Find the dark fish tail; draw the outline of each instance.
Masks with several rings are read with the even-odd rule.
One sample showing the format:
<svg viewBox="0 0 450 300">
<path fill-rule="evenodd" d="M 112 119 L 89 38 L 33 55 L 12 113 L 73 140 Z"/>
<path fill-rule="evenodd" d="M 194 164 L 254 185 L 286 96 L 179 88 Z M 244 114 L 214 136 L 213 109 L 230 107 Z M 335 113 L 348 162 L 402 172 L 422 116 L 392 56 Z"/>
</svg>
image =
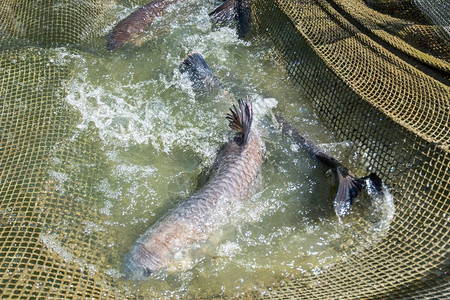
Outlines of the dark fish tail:
<svg viewBox="0 0 450 300">
<path fill-rule="evenodd" d="M 203 57 L 199 52 L 188 54 L 184 61 L 180 65 L 179 69 L 181 73 L 187 73 L 190 79 L 193 83 L 193 89 L 200 90 L 205 89 L 209 90 L 222 88 L 222 85 L 217 77 L 215 77 L 211 69 L 208 65 Z"/>
<path fill-rule="evenodd" d="M 237 20 L 237 33 L 240 38 L 244 38 L 250 30 L 252 17 L 251 19 L 252 14 L 251 9 L 251 0 L 227 0 L 220 6 L 213 11 L 209 15 L 212 20 L 217 23 L 223 23 L 228 22 L 233 20 Z"/>
<path fill-rule="evenodd" d="M 374 173 L 364 177 L 358 178 L 350 174 L 350 172 L 344 167 L 338 165 L 337 172 L 339 182 L 338 189 L 337 193 L 333 202 L 334 209 L 337 215 L 339 216 L 347 214 L 349 210 L 351 205 L 360 192 L 361 192 L 362 188 L 367 186 L 374 191 L 378 193 L 382 193 L 382 180 Z"/>
<path fill-rule="evenodd" d="M 249 137 L 250 132 L 253 119 L 252 102 L 249 103 L 239 98 L 238 102 L 239 108 L 234 105 L 230 110 L 231 113 L 227 114 L 227 118 L 229 121 L 229 127 L 237 132 L 238 136 L 237 136 L 239 144 L 243 145 L 247 144 Z"/>
<path fill-rule="evenodd" d="M 196 89 L 208 87 L 213 88 L 211 87 L 223 88 L 223 87 L 219 80 L 214 76 L 212 71 L 201 54 L 199 52 L 188 54 L 184 61 L 180 65 L 179 69 L 181 73 L 187 73 L 190 79 L 193 83 L 194 88 Z M 234 105 L 230 109 L 230 113 L 226 117 L 229 121 L 229 127 L 238 132 L 237 139 L 240 145 L 245 145 L 248 141 L 253 118 L 252 103 L 239 99 L 238 104 L 239 108 Z"/>
<path fill-rule="evenodd" d="M 237 31 L 238 35 L 240 38 L 244 38 L 248 33 L 250 29 L 251 25 L 252 18 L 251 17 L 252 13 L 251 12 L 251 0 L 237 0 L 236 11 L 238 22 Z"/>
<path fill-rule="evenodd" d="M 209 15 L 211 19 L 212 20 L 217 23 L 223 23 L 231 21 L 236 19 L 237 18 L 236 5 L 236 1 L 238 0 L 227 0 L 221 5 L 209 14 Z"/>
<path fill-rule="evenodd" d="M 345 215 L 349 211 L 350 207 L 354 200 L 361 191 L 365 184 L 365 179 L 357 178 L 350 174 L 348 170 L 342 167 L 338 167 L 336 170 L 339 183 L 337 192 L 333 202 L 334 210 L 338 216 Z"/>
<path fill-rule="evenodd" d="M 358 178 L 356 177 L 336 159 L 322 150 L 311 141 L 301 135 L 295 127 L 279 115 L 276 115 L 277 121 L 282 125 L 282 129 L 284 132 L 288 131 L 307 152 L 313 157 L 329 168 L 335 170 L 338 178 L 338 190 L 333 202 L 334 209 L 337 215 L 340 216 L 347 214 L 354 200 L 362 190 L 362 188 L 367 186 L 377 193 L 382 193 L 382 180 L 374 173 L 364 177 Z"/>
<path fill-rule="evenodd" d="M 380 177 L 375 173 L 372 173 L 367 176 L 360 178 L 363 180 L 367 183 L 366 185 L 370 188 L 372 192 L 379 193 L 383 193 L 382 187 L 383 183 Z"/>
</svg>

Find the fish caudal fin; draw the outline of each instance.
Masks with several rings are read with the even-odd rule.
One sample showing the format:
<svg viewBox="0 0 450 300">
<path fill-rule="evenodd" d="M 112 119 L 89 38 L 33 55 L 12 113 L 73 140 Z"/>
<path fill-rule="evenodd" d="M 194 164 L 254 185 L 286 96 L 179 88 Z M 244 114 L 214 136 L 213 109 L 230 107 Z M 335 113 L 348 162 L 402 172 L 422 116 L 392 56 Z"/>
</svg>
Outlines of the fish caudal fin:
<svg viewBox="0 0 450 300">
<path fill-rule="evenodd" d="M 188 72 L 192 70 L 201 70 L 208 73 L 211 72 L 212 74 L 212 71 L 201 54 L 199 52 L 195 52 L 195 53 L 188 54 L 183 62 L 180 66 L 180 70 L 182 70 L 182 72 Z"/>
<path fill-rule="evenodd" d="M 250 30 L 251 24 L 251 0 L 227 0 L 220 6 L 213 11 L 209 15 L 212 20 L 217 23 L 224 23 L 232 21 L 237 19 L 237 33 L 240 38 L 244 38 Z"/>
<path fill-rule="evenodd" d="M 230 110 L 231 113 L 227 114 L 226 118 L 229 120 L 229 127 L 234 130 L 238 133 L 238 141 L 241 146 L 245 145 L 248 141 L 253 118 L 252 102 L 249 103 L 239 98 L 238 102 L 239 108 L 234 105 Z"/>
<path fill-rule="evenodd" d="M 371 191 L 375 193 L 382 193 L 382 181 L 380 177 L 374 173 L 372 173 L 366 177 L 360 178 L 366 181 L 367 179 L 368 183 L 368 186 Z"/>
<path fill-rule="evenodd" d="M 238 0 L 227 0 L 221 5 L 209 14 L 209 15 L 211 19 L 212 20 L 217 23 L 222 23 L 229 22 L 235 19 L 236 19 L 237 15 L 236 8 L 236 1 Z"/>
<path fill-rule="evenodd" d="M 338 167 L 337 170 L 338 182 L 339 180 L 338 190 L 333 203 L 335 212 L 339 216 L 347 214 L 353 201 L 356 197 L 361 191 L 364 185 L 364 180 L 355 177 L 349 174 L 349 173 L 345 168 Z"/>
<path fill-rule="evenodd" d="M 180 65 L 179 69 L 181 73 L 187 73 L 189 77 L 193 84 L 193 88 L 197 90 L 204 89 L 211 90 L 215 88 L 221 88 L 222 85 L 218 79 L 214 75 L 211 69 L 208 65 L 203 57 L 199 52 L 188 54 L 184 61 Z"/>
<path fill-rule="evenodd" d="M 347 214 L 353 201 L 361 191 L 363 187 L 367 186 L 373 191 L 378 193 L 382 193 L 382 181 L 374 172 L 368 176 L 360 178 L 357 178 L 351 175 L 346 169 L 341 166 L 337 167 L 337 174 L 339 182 L 338 190 L 333 203 L 335 212 L 338 216 L 342 216 Z"/>
<path fill-rule="evenodd" d="M 251 25 L 251 1 L 249 0 L 237 0 L 236 11 L 238 23 L 237 30 L 238 35 L 240 38 L 244 38 L 248 33 L 250 29 Z"/>
<path fill-rule="evenodd" d="M 370 194 L 383 194 L 382 184 L 382 180 L 374 173 L 361 178 L 357 178 L 350 174 L 347 168 L 345 167 L 333 157 L 322 150 L 310 140 L 300 134 L 300 132 L 289 122 L 280 115 L 276 114 L 276 119 L 282 127 L 282 131 L 290 134 L 311 156 L 319 161 L 328 168 L 336 171 L 339 183 L 337 192 L 333 202 L 335 213 L 339 216 L 347 215 L 354 200 L 361 191 L 365 186 Z"/>
</svg>

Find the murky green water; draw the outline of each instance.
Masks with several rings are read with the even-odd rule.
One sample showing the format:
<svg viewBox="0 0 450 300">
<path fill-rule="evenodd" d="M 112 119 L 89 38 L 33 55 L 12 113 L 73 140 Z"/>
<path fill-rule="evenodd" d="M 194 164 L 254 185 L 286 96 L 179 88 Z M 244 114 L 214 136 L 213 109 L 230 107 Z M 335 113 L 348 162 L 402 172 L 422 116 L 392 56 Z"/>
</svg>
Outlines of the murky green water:
<svg viewBox="0 0 450 300">
<path fill-rule="evenodd" d="M 218 4 L 213 1 L 191 1 L 175 5 L 168 14 L 154 23 L 153 30 L 141 42 L 141 47 L 128 47 L 115 53 L 89 54 L 74 54 L 60 48 L 59 63 L 75 65 L 74 79 L 67 82 L 67 103 L 81 115 L 76 129 L 82 133 L 94 129 L 106 158 L 103 171 L 95 184 L 98 206 L 93 208 L 99 217 L 92 226 L 108 232 L 110 237 L 107 256 L 108 265 L 97 266 L 129 291 L 163 297 L 198 295 L 238 295 L 250 291 L 262 291 L 265 285 L 284 279 L 319 273 L 361 248 L 375 244 L 387 231 L 394 210 L 391 196 L 376 198 L 362 194 L 349 216 L 339 220 L 334 214 L 332 203 L 337 186 L 336 179 L 331 172 L 327 172 L 290 138 L 282 135 L 273 116 L 276 111 L 295 121 L 300 129 L 352 169 L 360 169 L 364 164 L 364 153 L 349 153 L 347 142 L 335 141 L 327 130 L 323 128 L 299 90 L 287 80 L 283 68 L 270 59 L 269 46 L 262 42 L 239 40 L 233 27 L 212 26 L 207 14 Z M 234 99 L 248 96 L 253 100 L 257 128 L 264 139 L 267 150 L 257 193 L 226 228 L 214 235 L 196 256 L 195 262 L 186 258 L 177 271 L 157 274 L 143 281 L 130 281 L 122 276 L 122 259 L 139 236 L 165 213 L 195 191 L 204 180 L 218 150 L 231 136 L 225 116 Z M 213 70 L 230 92 L 229 96 L 218 94 L 195 94 L 189 81 L 179 73 L 178 66 L 187 54 L 196 51 L 201 52 Z M 132 10 L 125 8 L 120 13 L 125 15 Z"/>
</svg>

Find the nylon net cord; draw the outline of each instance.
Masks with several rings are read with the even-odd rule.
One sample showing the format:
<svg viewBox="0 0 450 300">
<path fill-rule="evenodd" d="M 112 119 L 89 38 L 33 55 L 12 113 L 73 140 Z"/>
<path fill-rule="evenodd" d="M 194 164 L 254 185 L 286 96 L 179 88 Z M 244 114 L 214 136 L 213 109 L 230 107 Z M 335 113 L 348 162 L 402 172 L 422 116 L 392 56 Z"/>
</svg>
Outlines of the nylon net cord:
<svg viewBox="0 0 450 300">
<path fill-rule="evenodd" d="M 450 298 L 448 233 L 450 209 L 449 101 L 449 31 L 448 2 L 417 0 L 412 2 L 399 0 L 387 1 L 332 0 L 270 1 L 255 0 L 253 4 L 254 22 L 260 33 L 273 42 L 275 55 L 286 67 L 291 79 L 296 82 L 313 104 L 321 120 L 340 138 L 354 142 L 354 150 L 369 153 L 368 163 L 392 189 L 397 211 L 387 236 L 371 247 L 362 249 L 349 247 L 348 257 L 325 272 L 301 278 L 282 280 L 276 285 L 268 285 L 265 297 L 278 299 L 303 298 Z M 102 231 L 86 234 L 86 224 L 96 219 L 90 208 L 95 203 L 95 191 L 91 185 L 102 168 L 102 157 L 93 129 L 90 135 L 74 135 L 74 127 L 78 117 L 65 102 L 64 82 L 72 77 L 72 69 L 57 63 L 58 53 L 51 49 L 63 46 L 79 51 L 96 51 L 105 47 L 105 35 L 116 21 L 117 2 L 112 1 L 8 1 L 0 3 L 0 93 L 1 97 L 0 126 L 0 269 L 2 298 L 117 298 L 153 295 L 130 293 L 97 266 L 104 265 L 109 235 Z M 65 173 L 71 173 L 77 180 L 61 177 Z M 133 2 L 132 6 L 144 5 L 145 1 Z M 249 294 L 248 297 L 261 297 L 261 294 Z M 45 234 L 51 228 L 52 235 Z"/>
</svg>

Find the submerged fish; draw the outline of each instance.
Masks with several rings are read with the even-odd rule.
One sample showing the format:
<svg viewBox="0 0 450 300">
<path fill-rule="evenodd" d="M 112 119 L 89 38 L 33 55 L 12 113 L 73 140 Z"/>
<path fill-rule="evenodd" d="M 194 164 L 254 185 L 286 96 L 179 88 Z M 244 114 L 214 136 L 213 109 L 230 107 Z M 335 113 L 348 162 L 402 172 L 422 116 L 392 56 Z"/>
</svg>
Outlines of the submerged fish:
<svg viewBox="0 0 450 300">
<path fill-rule="evenodd" d="M 223 23 L 228 22 L 233 20 L 237 20 L 237 33 L 240 38 L 244 38 L 248 33 L 251 27 L 252 18 L 251 5 L 251 0 L 227 0 L 221 5 L 209 14 L 210 18 L 217 23 Z"/>
<path fill-rule="evenodd" d="M 109 35 L 107 45 L 108 49 L 113 50 L 118 48 L 133 40 L 135 38 L 150 27 L 156 17 L 161 16 L 166 12 L 166 10 L 170 5 L 182 0 L 153 0 L 144 6 L 139 8 L 117 24 Z"/>
<path fill-rule="evenodd" d="M 170 263 L 174 261 L 177 253 L 187 251 L 195 244 L 202 244 L 217 230 L 227 223 L 230 215 L 240 203 L 249 198 L 254 190 L 254 185 L 263 161 L 264 144 L 256 130 L 252 126 L 253 115 L 252 104 L 239 100 L 238 108 L 234 105 L 227 117 L 230 127 L 236 132 L 236 136 L 223 146 L 217 156 L 210 178 L 204 186 L 174 209 L 163 217 L 152 226 L 137 240 L 128 257 L 125 267 L 127 272 L 134 278 L 141 278 L 149 275 L 153 272 L 167 268 Z"/>
<path fill-rule="evenodd" d="M 369 188 L 381 194 L 382 190 L 382 180 L 374 173 L 362 178 L 356 178 L 351 172 L 332 156 L 326 153 L 311 141 L 301 135 L 293 125 L 287 121 L 282 116 L 278 115 L 276 117 L 284 132 L 289 132 L 304 149 L 314 158 L 318 160 L 327 167 L 333 169 L 336 173 L 339 183 L 338 190 L 333 202 L 335 212 L 339 217 L 347 214 L 354 200 L 361 191 L 364 186 L 370 185 Z M 181 73 L 187 73 L 195 88 L 201 90 L 214 89 L 218 89 L 223 87 L 218 78 L 216 78 L 204 59 L 200 53 L 193 53 L 188 55 L 180 66 Z"/>
<path fill-rule="evenodd" d="M 164 14 L 169 6 L 183 0 L 154 0 L 139 8 L 117 24 L 107 38 L 107 48 L 110 50 L 114 50 L 133 40 L 148 29 L 152 24 L 155 18 L 164 15 Z M 239 37 L 244 38 L 250 29 L 251 23 L 251 11 L 250 0 L 228 0 L 210 14 L 211 19 L 218 23 L 226 22 L 235 18 L 238 22 L 237 30 Z"/>
<path fill-rule="evenodd" d="M 187 73 L 188 77 L 192 83 L 192 88 L 198 92 L 210 92 L 213 90 L 222 90 L 223 86 L 219 79 L 215 76 L 213 72 L 206 62 L 202 55 L 199 52 L 188 54 L 184 61 L 180 65 L 179 69 L 181 73 Z"/>
<path fill-rule="evenodd" d="M 356 197 L 366 185 L 371 185 L 368 187 L 379 193 L 382 193 L 382 180 L 374 173 L 364 177 L 356 178 L 345 166 L 330 155 L 325 152 L 310 140 L 301 135 L 297 129 L 289 122 L 279 115 L 276 115 L 277 120 L 282 127 L 282 131 L 287 132 L 296 140 L 298 144 L 304 148 L 311 156 L 319 161 L 329 168 L 335 171 L 339 180 L 338 190 L 334 199 L 333 204 L 336 215 L 341 216 L 348 214 L 351 205 Z"/>
</svg>

